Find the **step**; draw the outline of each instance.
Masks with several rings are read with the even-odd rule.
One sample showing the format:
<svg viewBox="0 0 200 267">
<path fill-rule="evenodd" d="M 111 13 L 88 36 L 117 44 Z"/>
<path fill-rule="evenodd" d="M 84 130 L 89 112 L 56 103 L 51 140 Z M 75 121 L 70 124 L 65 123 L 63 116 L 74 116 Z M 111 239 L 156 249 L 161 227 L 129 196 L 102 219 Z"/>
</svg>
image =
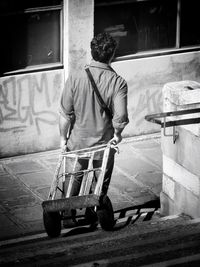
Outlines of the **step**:
<svg viewBox="0 0 200 267">
<path fill-rule="evenodd" d="M 59 238 L 51 239 L 41 235 L 39 236 L 34 236 L 21 240 L 5 243 L 0 242 L 0 265 L 4 263 L 6 267 L 18 261 L 21 264 L 27 264 L 28 267 L 32 261 L 36 262 L 45 259 L 46 264 L 51 264 L 51 266 L 60 266 L 53 263 L 54 258 L 59 258 L 60 263 L 65 263 L 69 266 L 84 264 L 91 264 L 86 266 L 92 266 L 91 262 L 101 264 L 98 266 L 106 266 L 107 262 L 112 265 L 119 266 L 123 263 L 123 267 L 126 261 L 128 267 L 130 263 L 135 262 L 135 266 L 139 266 L 143 264 L 157 263 L 156 262 L 172 260 L 178 258 L 179 259 L 184 256 L 191 260 L 191 252 L 197 259 L 200 248 L 199 244 L 200 228 L 200 219 L 191 219 L 187 216 L 183 215 L 176 215 L 144 221 L 137 223 L 130 221 L 128 225 L 124 222 L 117 222 L 114 231 L 106 232 L 99 227 L 96 231 L 91 231 L 86 227 L 64 230 Z"/>
</svg>

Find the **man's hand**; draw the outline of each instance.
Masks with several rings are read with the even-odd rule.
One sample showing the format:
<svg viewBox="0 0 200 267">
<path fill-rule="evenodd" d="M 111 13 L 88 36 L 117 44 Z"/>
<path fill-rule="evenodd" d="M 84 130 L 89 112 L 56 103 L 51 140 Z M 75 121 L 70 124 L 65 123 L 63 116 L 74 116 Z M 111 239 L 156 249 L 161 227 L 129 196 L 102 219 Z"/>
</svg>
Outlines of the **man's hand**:
<svg viewBox="0 0 200 267">
<path fill-rule="evenodd" d="M 114 136 L 110 141 L 111 144 L 116 145 L 120 143 L 122 139 L 121 133 L 116 134 L 115 132 Z"/>
</svg>

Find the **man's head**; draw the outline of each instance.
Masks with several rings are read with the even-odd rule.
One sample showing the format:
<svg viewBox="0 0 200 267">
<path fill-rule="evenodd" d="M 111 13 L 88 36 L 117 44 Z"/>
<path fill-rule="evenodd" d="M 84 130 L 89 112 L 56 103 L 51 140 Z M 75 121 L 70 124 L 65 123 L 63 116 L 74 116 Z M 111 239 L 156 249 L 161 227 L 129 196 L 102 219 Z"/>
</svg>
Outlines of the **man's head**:
<svg viewBox="0 0 200 267">
<path fill-rule="evenodd" d="M 116 48 L 117 44 L 115 40 L 107 33 L 101 33 L 99 34 L 93 38 L 90 44 L 91 49 L 91 53 L 94 60 L 97 61 L 104 63 L 109 63 L 114 55 Z"/>
</svg>

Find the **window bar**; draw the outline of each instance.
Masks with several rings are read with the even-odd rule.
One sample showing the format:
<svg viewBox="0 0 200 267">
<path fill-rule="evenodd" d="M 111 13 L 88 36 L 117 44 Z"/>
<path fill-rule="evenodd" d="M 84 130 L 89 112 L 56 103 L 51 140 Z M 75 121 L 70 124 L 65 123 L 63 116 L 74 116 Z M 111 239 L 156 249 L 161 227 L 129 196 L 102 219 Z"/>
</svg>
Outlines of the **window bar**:
<svg viewBox="0 0 200 267">
<path fill-rule="evenodd" d="M 176 47 L 177 49 L 180 48 L 180 35 L 181 19 L 181 0 L 177 0 L 177 13 L 176 28 Z"/>
<path fill-rule="evenodd" d="M 58 5 L 54 6 L 47 6 L 41 7 L 27 8 L 23 10 L 23 13 L 31 13 L 38 12 L 49 11 L 60 10 L 62 9 L 62 5 Z"/>
<path fill-rule="evenodd" d="M 62 64 L 63 64 L 63 57 L 64 51 L 63 53 L 64 47 L 64 37 L 63 39 L 64 32 L 63 27 L 64 29 L 64 14 L 63 7 L 60 11 L 60 59 L 59 59 Z"/>
</svg>

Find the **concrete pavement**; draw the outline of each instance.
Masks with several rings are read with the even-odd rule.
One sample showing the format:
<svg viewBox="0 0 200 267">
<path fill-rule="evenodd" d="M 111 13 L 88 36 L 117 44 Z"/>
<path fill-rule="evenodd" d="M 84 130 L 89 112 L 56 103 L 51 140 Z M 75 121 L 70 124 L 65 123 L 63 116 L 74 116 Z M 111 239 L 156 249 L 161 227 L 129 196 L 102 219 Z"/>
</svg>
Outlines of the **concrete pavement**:
<svg viewBox="0 0 200 267">
<path fill-rule="evenodd" d="M 46 200 L 51 182 L 53 178 L 59 155 L 59 150 L 54 150 L 41 153 L 30 154 L 22 156 L 0 159 L 0 240 L 4 240 L 37 233 L 44 232 L 42 217 L 42 209 L 41 204 L 43 200 Z M 149 135 L 124 139 L 119 146 L 120 153 L 116 155 L 115 167 L 108 194 L 113 204 L 114 210 L 118 210 L 143 204 L 151 200 L 157 199 L 161 190 L 162 176 L 162 156 L 160 144 L 160 134 Z"/>
</svg>

